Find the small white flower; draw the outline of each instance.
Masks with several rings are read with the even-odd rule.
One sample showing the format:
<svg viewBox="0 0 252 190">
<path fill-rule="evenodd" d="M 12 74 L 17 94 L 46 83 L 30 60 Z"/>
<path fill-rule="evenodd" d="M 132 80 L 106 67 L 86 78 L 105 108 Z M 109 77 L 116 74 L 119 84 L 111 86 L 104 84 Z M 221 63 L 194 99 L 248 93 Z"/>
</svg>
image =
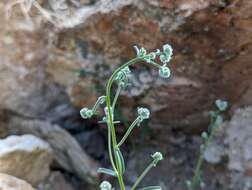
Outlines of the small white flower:
<svg viewBox="0 0 252 190">
<path fill-rule="evenodd" d="M 103 181 L 100 185 L 100 190 L 112 190 L 112 185 L 107 181 Z"/>
<path fill-rule="evenodd" d="M 80 114 L 83 119 L 91 118 L 93 115 L 93 111 L 85 107 L 86 108 L 84 108 L 80 110 Z"/>
<path fill-rule="evenodd" d="M 156 57 L 156 53 L 152 52 L 149 54 L 151 60 L 154 60 Z"/>
<path fill-rule="evenodd" d="M 159 161 L 163 160 L 163 157 L 162 153 L 158 152 L 157 152 L 152 155 L 150 156 L 152 157 L 154 162 L 154 166 L 156 166 Z"/>
<path fill-rule="evenodd" d="M 218 99 L 218 100 L 215 101 L 215 103 L 217 107 L 220 111 L 225 111 L 226 110 L 228 106 L 228 102 L 223 100 Z"/>
<path fill-rule="evenodd" d="M 137 111 L 141 121 L 143 121 L 145 119 L 149 119 L 150 115 L 150 113 L 149 109 L 145 108 L 141 108 L 140 106 L 140 109 L 139 107 Z"/>
<path fill-rule="evenodd" d="M 169 68 L 165 66 L 161 66 L 159 69 L 159 76 L 163 78 L 169 78 L 171 74 L 171 72 Z"/>
<path fill-rule="evenodd" d="M 165 44 L 164 46 L 163 44 L 163 52 L 165 52 L 165 53 L 170 55 L 170 58 L 173 54 L 173 49 L 172 48 L 169 44 Z"/>
</svg>

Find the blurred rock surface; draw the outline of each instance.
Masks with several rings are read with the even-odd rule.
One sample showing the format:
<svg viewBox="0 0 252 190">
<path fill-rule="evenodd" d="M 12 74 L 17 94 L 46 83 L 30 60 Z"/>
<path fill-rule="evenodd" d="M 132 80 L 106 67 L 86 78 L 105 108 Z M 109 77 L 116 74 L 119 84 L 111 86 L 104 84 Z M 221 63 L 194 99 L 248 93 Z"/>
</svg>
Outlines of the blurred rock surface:
<svg viewBox="0 0 252 190">
<path fill-rule="evenodd" d="M 45 179 L 49 174 L 50 170 L 49 168 L 52 162 L 52 151 L 48 143 L 42 140 L 37 137 L 30 135 L 24 135 L 22 136 L 10 136 L 6 139 L 0 140 L 0 172 L 8 174 L 22 179 L 34 185 L 36 185 Z"/>
<path fill-rule="evenodd" d="M 48 178 L 49 179 L 46 179 L 43 183 L 39 184 L 39 185 L 38 189 L 41 190 L 74 190 L 74 189 L 71 184 L 68 183 L 65 179 L 63 175 L 59 172 L 52 172 Z"/>
<path fill-rule="evenodd" d="M 15 177 L 5 174 L 2 174 L 1 172 L 0 177 L 0 189 L 3 190 L 36 190 L 34 189 L 33 189 L 31 185 L 24 181 Z"/>
<path fill-rule="evenodd" d="M 235 111 L 230 121 L 224 123 L 224 124 L 217 132 L 214 139 L 205 155 L 206 160 L 211 163 L 215 164 L 219 164 L 225 160 L 225 156 L 227 161 L 227 167 L 231 180 L 230 189 L 251 189 L 252 187 L 252 140 L 251 142 L 252 136 L 252 108 L 250 105 L 249 107 L 238 109 Z"/>
<path fill-rule="evenodd" d="M 99 164 L 95 161 L 85 152 L 74 138 L 66 131 L 59 126 L 46 121 L 24 117 L 5 111 L 1 116 L 0 112 L 0 117 L 5 118 L 3 123 L 0 122 L 1 127 L 10 134 L 15 134 L 19 135 L 26 134 L 32 134 L 48 142 L 52 148 L 54 153 L 54 158 L 57 163 L 60 166 L 58 167 L 75 174 L 81 179 L 86 182 L 91 184 L 95 184 L 98 176 L 97 171 Z"/>
<path fill-rule="evenodd" d="M 38 13 L 33 12 L 34 29 L 28 30 L 24 25 L 25 21 L 17 5 L 12 11 L 12 17 L 8 20 L 4 19 L 4 11 L 1 12 L 1 29 L 0 34 L 2 42 L 0 46 L 1 63 L 0 68 L 1 85 L 0 106 L 29 116 L 50 117 L 47 113 L 57 106 L 68 103 L 80 108 L 85 105 L 91 106 L 97 97 L 104 92 L 104 82 L 115 67 L 135 56 L 131 46 L 135 44 L 145 47 L 150 50 L 161 47 L 161 45 L 168 42 L 175 48 L 174 57 L 171 63 L 173 78 L 167 81 L 157 79 L 157 73 L 154 69 L 134 67 L 133 87 L 124 94 L 124 99 L 120 99 L 122 105 L 127 105 L 128 109 L 122 112 L 125 117 L 135 117 L 131 109 L 139 105 L 143 104 L 151 108 L 153 117 L 151 121 L 152 127 L 159 127 L 165 130 L 164 126 L 182 127 L 186 130 L 198 129 L 206 123 L 206 114 L 215 99 L 224 98 L 230 101 L 233 109 L 242 105 L 251 104 L 251 63 L 251 14 L 252 2 L 243 0 L 233 1 L 213 0 L 167 1 L 163 0 L 147 1 L 123 1 L 101 0 L 89 2 L 84 1 L 77 6 L 71 1 L 65 1 L 74 14 L 68 15 L 64 25 L 58 28 L 43 24 Z M 68 26 L 69 20 L 79 17 L 77 21 Z M 5 9 L 5 0 L 0 5 L 1 10 Z M 53 10 L 51 6 L 44 3 L 44 7 Z"/>
</svg>

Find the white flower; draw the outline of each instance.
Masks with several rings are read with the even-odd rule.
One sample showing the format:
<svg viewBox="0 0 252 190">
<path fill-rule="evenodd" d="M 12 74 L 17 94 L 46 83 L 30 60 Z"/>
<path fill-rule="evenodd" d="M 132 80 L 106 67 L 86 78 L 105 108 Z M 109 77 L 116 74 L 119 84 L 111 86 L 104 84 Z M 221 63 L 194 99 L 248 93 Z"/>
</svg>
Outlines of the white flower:
<svg viewBox="0 0 252 190">
<path fill-rule="evenodd" d="M 80 114 L 83 119 L 91 118 L 93 115 L 93 111 L 85 107 L 86 108 L 84 108 L 80 110 Z"/>
<path fill-rule="evenodd" d="M 165 44 L 164 46 L 163 44 L 163 52 L 165 52 L 165 53 L 170 55 L 171 57 L 173 54 L 173 49 L 172 48 L 169 44 Z"/>
<path fill-rule="evenodd" d="M 163 156 L 162 153 L 158 152 L 154 153 L 151 157 L 152 157 L 154 162 L 154 166 L 156 166 L 159 161 L 163 160 Z"/>
<path fill-rule="evenodd" d="M 103 181 L 100 185 L 100 190 L 112 190 L 112 185 L 107 181 Z"/>
<path fill-rule="evenodd" d="M 142 107 L 138 108 L 137 112 L 138 110 L 138 114 L 139 116 L 141 121 L 143 121 L 145 119 L 149 119 L 150 115 L 150 113 L 149 109 L 145 108 L 140 108 Z"/>
<path fill-rule="evenodd" d="M 169 68 L 165 66 L 161 66 L 159 69 L 159 76 L 163 78 L 169 78 L 171 74 L 171 72 Z"/>
<path fill-rule="evenodd" d="M 220 111 L 225 111 L 226 110 L 228 106 L 228 102 L 223 100 L 218 99 L 218 100 L 215 101 L 215 103 L 217 107 Z"/>
</svg>

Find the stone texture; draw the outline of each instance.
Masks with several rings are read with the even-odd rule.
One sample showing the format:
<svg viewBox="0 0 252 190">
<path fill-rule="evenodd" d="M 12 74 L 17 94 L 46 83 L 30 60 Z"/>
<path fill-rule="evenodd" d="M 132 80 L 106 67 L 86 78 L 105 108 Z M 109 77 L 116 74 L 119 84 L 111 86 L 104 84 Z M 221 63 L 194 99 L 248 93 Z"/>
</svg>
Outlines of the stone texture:
<svg viewBox="0 0 252 190">
<path fill-rule="evenodd" d="M 36 190 L 34 189 L 33 189 L 31 185 L 24 181 L 15 177 L 5 174 L 0 174 L 0 189 L 3 190 Z"/>
<path fill-rule="evenodd" d="M 251 127 L 252 123 L 252 107 L 250 106 L 245 108 L 239 109 L 236 110 L 230 121 L 225 122 L 223 126 L 217 131 L 214 139 L 205 155 L 207 161 L 213 164 L 219 164 L 223 162 L 226 157 L 228 161 L 226 168 L 229 170 L 229 177 L 231 178 L 230 189 L 252 189 L 252 150 L 251 148 L 252 144 L 251 140 L 252 136 L 252 131 Z"/>
<path fill-rule="evenodd" d="M 232 107 L 231 111 L 242 105 L 250 104 L 251 87 L 251 68 L 249 60 L 251 60 L 251 12 L 252 2 L 243 0 L 233 1 L 211 0 L 169 1 L 164 0 L 148 1 L 120 1 L 102 0 L 87 5 L 83 4 L 76 7 L 70 0 L 67 5 L 73 8 L 76 14 L 67 17 L 66 22 L 57 28 L 42 24 L 40 19 L 33 19 L 34 24 L 33 28 L 29 28 L 23 17 L 18 14 L 18 7 L 13 10 L 13 15 L 9 21 L 4 20 L 4 11 L 1 11 L 1 21 L 2 28 L 0 32 L 2 42 L 0 48 L 0 52 L 2 60 L 0 67 L 2 82 L 0 89 L 3 93 L 0 96 L 0 106 L 31 116 L 41 116 L 50 117 L 46 113 L 56 106 L 70 101 L 74 105 L 80 108 L 84 105 L 92 105 L 96 98 L 103 92 L 104 82 L 111 73 L 112 69 L 123 62 L 135 56 L 131 47 L 135 44 L 151 49 L 159 47 L 164 43 L 169 42 L 175 48 L 175 55 L 171 65 L 173 72 L 173 78 L 167 81 L 157 79 L 157 71 L 147 68 L 134 67 L 135 75 L 132 80 L 133 88 L 126 93 L 121 103 L 129 108 L 124 111 L 126 117 L 135 117 L 131 109 L 141 104 L 151 107 L 153 116 L 151 121 L 152 127 L 160 127 L 170 125 L 184 128 L 189 131 L 193 129 L 197 130 L 206 123 L 206 114 L 215 99 L 220 98 L 228 99 L 231 103 Z M 1 3 L 0 8 L 4 10 L 4 3 Z M 83 75 L 79 78 L 78 73 Z"/>
<path fill-rule="evenodd" d="M 48 179 L 43 182 L 44 183 L 39 184 L 38 189 L 41 190 L 74 190 L 74 189 L 71 184 L 68 183 L 64 177 L 60 172 L 52 172 L 48 178 Z"/>
<path fill-rule="evenodd" d="M 64 170 L 74 174 L 80 178 L 83 181 L 90 184 L 95 184 L 98 178 L 97 168 L 99 168 L 99 164 L 90 157 L 81 147 L 78 143 L 68 132 L 63 129 L 58 125 L 50 123 L 49 121 L 45 121 L 41 120 L 24 117 L 16 114 L 12 112 L 5 111 L 4 113 L 0 114 L 0 118 L 5 118 L 3 123 L 0 122 L 0 126 L 8 132 L 8 133 L 20 135 L 25 134 L 32 134 L 43 139 L 48 142 L 52 148 L 54 153 L 54 158 L 57 164 L 58 164 L 57 168 L 61 168 Z"/>
<path fill-rule="evenodd" d="M 24 135 L 22 136 L 9 136 L 8 138 L 0 140 L 0 172 L 8 174 L 25 180 L 34 185 L 36 185 L 43 180 L 48 176 L 50 171 L 49 168 L 52 161 L 52 153 L 50 147 L 47 143 L 36 137 L 31 135 Z"/>
</svg>

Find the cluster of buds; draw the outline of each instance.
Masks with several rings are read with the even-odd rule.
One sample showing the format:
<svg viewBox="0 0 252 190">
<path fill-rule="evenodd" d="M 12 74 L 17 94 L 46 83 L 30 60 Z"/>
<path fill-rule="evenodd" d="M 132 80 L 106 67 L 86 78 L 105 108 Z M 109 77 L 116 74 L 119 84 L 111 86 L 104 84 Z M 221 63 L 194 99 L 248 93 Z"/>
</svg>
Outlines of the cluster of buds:
<svg viewBox="0 0 252 190">
<path fill-rule="evenodd" d="M 119 86 L 124 89 L 125 88 L 128 86 L 129 78 L 129 76 L 131 72 L 128 66 L 124 68 L 118 72 L 115 78 L 115 82 L 116 80 L 118 85 Z"/>
<path fill-rule="evenodd" d="M 137 54 L 137 57 L 143 57 L 146 62 L 158 67 L 159 71 L 159 76 L 163 78 L 169 78 L 171 74 L 170 68 L 168 67 L 167 66 L 171 59 L 173 54 L 173 50 L 171 46 L 169 44 L 165 44 L 163 47 L 163 51 L 162 52 L 158 49 L 154 52 L 147 54 L 147 52 L 143 47 L 139 49 L 138 48 L 137 46 L 134 46 L 135 49 Z M 160 62 L 164 65 L 160 65 L 155 62 L 156 58 L 159 56 Z"/>
<path fill-rule="evenodd" d="M 86 107 L 85 107 L 80 110 L 80 114 L 83 119 L 87 119 L 92 117 L 96 112 L 98 108 L 98 107 L 100 104 L 104 104 L 105 102 L 106 97 L 104 96 L 100 96 L 97 100 L 95 104 L 92 109 L 90 109 Z"/>
</svg>

